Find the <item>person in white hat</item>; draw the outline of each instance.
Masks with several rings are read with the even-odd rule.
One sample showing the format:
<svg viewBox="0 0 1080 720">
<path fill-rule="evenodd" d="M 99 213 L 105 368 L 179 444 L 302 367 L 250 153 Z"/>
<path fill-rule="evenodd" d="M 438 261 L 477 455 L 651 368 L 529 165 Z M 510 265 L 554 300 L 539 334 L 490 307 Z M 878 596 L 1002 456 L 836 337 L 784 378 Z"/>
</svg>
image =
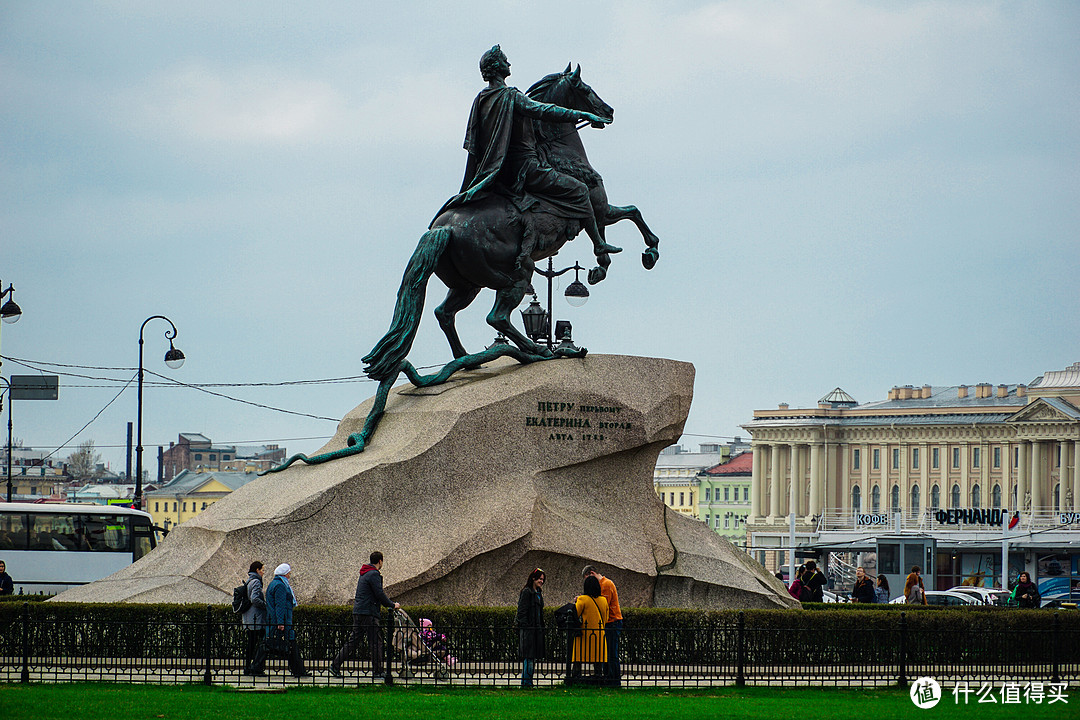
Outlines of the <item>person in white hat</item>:
<svg viewBox="0 0 1080 720">
<path fill-rule="evenodd" d="M 283 655 L 287 658 L 289 672 L 296 678 L 306 677 L 311 674 L 305 669 L 295 641 L 295 632 L 293 626 L 293 610 L 297 602 L 289 581 L 291 574 L 291 566 L 287 563 L 281 563 L 274 571 L 274 576 L 266 591 L 267 631 L 265 646 L 268 651 Z M 265 653 L 261 651 L 251 667 L 251 675 L 262 675 Z"/>
</svg>

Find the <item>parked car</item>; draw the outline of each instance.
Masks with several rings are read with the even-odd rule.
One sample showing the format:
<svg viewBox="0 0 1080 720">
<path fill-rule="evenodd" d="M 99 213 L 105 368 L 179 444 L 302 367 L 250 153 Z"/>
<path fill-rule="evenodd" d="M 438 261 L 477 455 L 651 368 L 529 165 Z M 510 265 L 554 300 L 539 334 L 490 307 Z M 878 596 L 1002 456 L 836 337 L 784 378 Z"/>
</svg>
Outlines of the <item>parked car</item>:
<svg viewBox="0 0 1080 720">
<path fill-rule="evenodd" d="M 957 586 L 949 589 L 950 592 L 957 592 L 966 594 L 976 598 L 982 604 L 990 605 L 1005 606 L 1010 595 L 1010 591 L 997 588 L 990 588 L 967 586 Z"/>
<path fill-rule="evenodd" d="M 970 594 L 955 592 L 951 590 L 941 591 L 929 590 L 925 592 L 927 605 L 939 607 L 946 606 L 952 607 L 981 605 L 982 601 Z M 890 604 L 903 604 L 906 598 L 902 595 L 890 601 Z"/>
</svg>

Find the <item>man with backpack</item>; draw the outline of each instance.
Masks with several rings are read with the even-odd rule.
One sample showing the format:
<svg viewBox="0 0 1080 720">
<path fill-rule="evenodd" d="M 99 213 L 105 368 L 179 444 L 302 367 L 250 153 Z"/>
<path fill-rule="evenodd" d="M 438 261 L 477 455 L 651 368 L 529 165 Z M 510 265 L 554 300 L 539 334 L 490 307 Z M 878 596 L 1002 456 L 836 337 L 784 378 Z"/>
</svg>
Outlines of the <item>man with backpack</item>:
<svg viewBox="0 0 1080 720">
<path fill-rule="evenodd" d="M 247 639 L 244 657 L 243 675 L 265 675 L 262 671 L 252 672 L 256 655 L 262 644 L 265 633 L 266 617 L 266 606 L 262 580 L 264 572 L 264 564 L 257 560 L 250 563 L 247 581 L 234 590 L 233 610 L 241 616 Z M 237 591 L 242 592 L 238 598 Z"/>
<path fill-rule="evenodd" d="M 808 560 L 806 564 L 806 569 L 803 575 L 803 583 L 809 592 L 809 602 L 824 602 L 824 595 L 823 588 L 827 584 L 827 580 L 822 572 L 817 568 L 816 561 L 812 560 Z"/>
</svg>

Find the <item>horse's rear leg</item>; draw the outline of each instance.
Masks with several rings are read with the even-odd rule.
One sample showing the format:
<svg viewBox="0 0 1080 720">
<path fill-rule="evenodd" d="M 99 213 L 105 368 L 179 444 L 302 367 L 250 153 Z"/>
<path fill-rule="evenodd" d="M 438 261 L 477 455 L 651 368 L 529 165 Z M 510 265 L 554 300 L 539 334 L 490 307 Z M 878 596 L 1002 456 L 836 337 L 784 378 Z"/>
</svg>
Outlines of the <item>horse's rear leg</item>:
<svg viewBox="0 0 1080 720">
<path fill-rule="evenodd" d="M 645 222 L 640 212 L 636 206 L 620 206 L 608 205 L 603 224 L 606 227 L 622 220 L 629 219 L 635 224 L 641 233 L 647 248 L 642 257 L 642 264 L 647 269 L 654 267 L 659 255 L 658 249 L 659 239 L 651 230 Z"/>
<path fill-rule="evenodd" d="M 456 330 L 455 317 L 458 312 L 470 305 L 480 291 L 480 287 L 470 287 L 466 288 L 450 288 L 442 304 L 435 309 L 434 313 L 448 341 L 455 358 L 459 358 L 468 354 L 465 350 Z"/>
</svg>

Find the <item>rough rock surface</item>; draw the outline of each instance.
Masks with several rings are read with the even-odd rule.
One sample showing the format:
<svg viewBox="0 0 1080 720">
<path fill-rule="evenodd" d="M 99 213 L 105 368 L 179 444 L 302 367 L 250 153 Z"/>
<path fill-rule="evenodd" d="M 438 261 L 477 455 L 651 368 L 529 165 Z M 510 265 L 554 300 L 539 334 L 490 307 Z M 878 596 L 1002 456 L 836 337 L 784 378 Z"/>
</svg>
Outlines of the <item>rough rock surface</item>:
<svg viewBox="0 0 1080 720">
<path fill-rule="evenodd" d="M 64 592 L 57 600 L 96 602 L 225 602 L 253 559 L 260 559 L 270 568 L 284 561 L 293 565 L 292 584 L 301 603 L 343 604 L 351 601 L 359 568 L 373 548 L 384 552 L 386 590 L 393 599 L 409 604 L 512 605 L 532 568 L 545 568 L 548 604 L 560 604 L 580 594 L 582 565 L 592 562 L 616 582 L 625 606 L 692 607 L 789 607 L 795 605 L 781 585 L 758 564 L 704 526 L 665 508 L 652 489 L 652 471 L 660 449 L 678 440 L 691 403 L 694 371 L 690 364 L 653 358 L 594 355 L 522 366 L 507 360 L 457 375 L 445 385 L 421 390 L 406 383 L 392 391 L 381 424 L 364 453 L 314 466 L 298 465 L 249 483 L 172 531 L 160 547 L 133 565 L 105 579 Z M 363 426 L 370 400 L 344 417 L 335 436 L 320 452 L 343 448 L 349 434 Z"/>
</svg>

